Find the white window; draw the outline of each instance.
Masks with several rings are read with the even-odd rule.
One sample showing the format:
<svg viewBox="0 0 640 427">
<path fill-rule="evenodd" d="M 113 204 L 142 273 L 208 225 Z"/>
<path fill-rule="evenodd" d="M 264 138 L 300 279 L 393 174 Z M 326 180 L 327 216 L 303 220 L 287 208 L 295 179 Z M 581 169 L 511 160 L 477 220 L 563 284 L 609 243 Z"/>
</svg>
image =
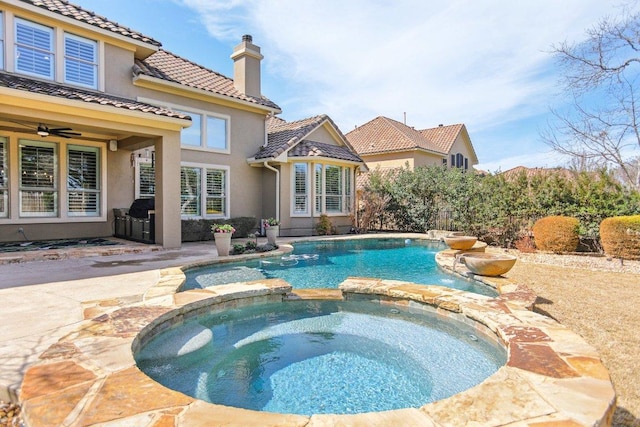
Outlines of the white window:
<svg viewBox="0 0 640 427">
<path fill-rule="evenodd" d="M 220 170 L 206 169 L 206 216 L 212 216 L 222 217 L 226 216 L 226 171 Z"/>
<path fill-rule="evenodd" d="M 315 192 L 315 213 L 319 214 L 322 213 L 323 187 L 324 189 L 323 182 L 323 166 L 320 164 L 315 164 L 315 187 L 314 185 Z"/>
<path fill-rule="evenodd" d="M 4 48 L 4 42 L 5 38 L 4 33 L 4 16 L 2 12 L 0 12 L 0 69 L 4 69 L 5 65 L 4 64 L 4 53 L 5 49 Z"/>
<path fill-rule="evenodd" d="M 344 195 L 345 193 L 344 202 L 344 211 L 347 213 L 351 213 L 352 209 L 352 187 L 351 189 L 352 175 L 351 176 L 352 171 L 351 168 L 344 168 Z"/>
<path fill-rule="evenodd" d="M 325 210 L 329 213 L 343 212 L 343 197 L 344 191 L 342 177 L 342 167 L 327 165 L 325 169 Z"/>
<path fill-rule="evenodd" d="M 308 165 L 305 163 L 295 163 L 294 168 L 293 181 L 294 193 L 293 214 L 301 215 L 310 213 L 308 208 L 309 202 L 308 169 Z"/>
<path fill-rule="evenodd" d="M 100 153 L 98 147 L 88 147 L 72 145 L 67 145 L 67 178 L 68 216 L 100 216 Z"/>
<path fill-rule="evenodd" d="M 56 217 L 58 212 L 57 167 L 57 148 L 55 144 L 36 141 L 20 140 L 19 145 L 19 185 L 20 217 Z"/>
<path fill-rule="evenodd" d="M 7 175 L 8 175 L 7 154 L 7 139 L 3 137 L 0 137 L 0 217 L 6 218 L 8 215 L 8 191 L 9 189 Z"/>
<path fill-rule="evenodd" d="M 326 213 L 330 214 L 345 213 L 350 213 L 352 210 L 352 169 L 348 167 L 344 167 L 333 165 L 315 164 L 314 183 L 315 196 L 314 211 L 317 214 Z"/>
<path fill-rule="evenodd" d="M 195 147 L 218 151 L 229 152 L 229 146 L 228 117 L 218 116 L 210 114 L 184 110 L 179 112 L 189 115 L 192 119 L 192 125 L 182 130 L 181 137 L 181 144 L 184 146 Z"/>
<path fill-rule="evenodd" d="M 65 33 L 64 38 L 64 82 L 83 86 L 91 88 L 97 88 L 97 75 L 98 71 L 97 50 L 97 42 L 70 34 Z"/>
<path fill-rule="evenodd" d="M 201 190 L 201 168 L 189 167 L 181 167 L 181 215 L 186 216 L 201 216 L 201 204 L 200 200 Z"/>
<path fill-rule="evenodd" d="M 55 61 L 53 35 L 53 29 L 45 26 L 18 18 L 15 18 L 15 50 L 16 62 L 15 66 L 17 72 L 39 77 L 54 79 L 54 67 Z"/>
<path fill-rule="evenodd" d="M 136 198 L 151 198 L 155 197 L 155 168 L 150 158 L 136 157 L 136 164 L 135 195 Z"/>
<path fill-rule="evenodd" d="M 181 166 L 181 216 L 186 217 L 223 218 L 228 216 L 229 197 L 226 190 L 228 187 L 228 168 L 216 166 L 215 167 L 198 165 L 199 166 Z"/>
</svg>

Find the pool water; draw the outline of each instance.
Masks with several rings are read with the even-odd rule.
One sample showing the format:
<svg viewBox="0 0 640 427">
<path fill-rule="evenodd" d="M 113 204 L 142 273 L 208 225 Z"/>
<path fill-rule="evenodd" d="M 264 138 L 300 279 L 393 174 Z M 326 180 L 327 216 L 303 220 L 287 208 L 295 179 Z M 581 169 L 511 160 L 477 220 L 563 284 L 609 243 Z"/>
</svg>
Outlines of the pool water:
<svg viewBox="0 0 640 427">
<path fill-rule="evenodd" d="M 336 288 L 348 277 L 370 277 L 399 280 L 423 284 L 439 285 L 489 296 L 497 296 L 497 291 L 480 283 L 456 277 L 440 270 L 435 261 L 435 254 L 445 248 L 441 243 L 429 241 L 402 239 L 351 239 L 347 240 L 333 240 L 295 243 L 293 253 L 287 256 L 227 264 L 219 264 L 186 270 L 185 290 L 194 289 L 234 282 L 258 280 L 268 278 L 280 278 L 288 282 L 295 288 Z"/>
<path fill-rule="evenodd" d="M 362 301 L 292 301 L 283 303 L 259 305 L 200 316 L 166 330 L 154 338 L 136 354 L 137 365 L 152 378 L 170 388 L 208 402 L 261 411 L 307 415 L 318 413 L 347 414 L 415 407 L 456 394 L 483 381 L 505 363 L 506 353 L 503 348 L 477 334 L 471 326 L 455 321 L 441 321 L 432 313 L 424 310 L 393 307 Z"/>
</svg>

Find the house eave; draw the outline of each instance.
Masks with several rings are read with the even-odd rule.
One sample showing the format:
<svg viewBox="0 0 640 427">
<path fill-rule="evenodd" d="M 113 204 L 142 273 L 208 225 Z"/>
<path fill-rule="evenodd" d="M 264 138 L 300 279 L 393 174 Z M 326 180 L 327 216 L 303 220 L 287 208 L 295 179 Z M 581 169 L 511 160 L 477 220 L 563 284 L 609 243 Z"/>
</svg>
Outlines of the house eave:
<svg viewBox="0 0 640 427">
<path fill-rule="evenodd" d="M 280 114 L 282 110 L 270 107 L 219 94 L 201 89 L 189 87 L 178 83 L 166 81 L 158 78 L 142 74 L 133 77 L 133 84 L 136 86 L 166 93 L 171 93 L 195 99 L 211 102 L 222 105 L 262 114 Z"/>
<path fill-rule="evenodd" d="M 167 130 L 180 130 L 191 125 L 190 120 L 171 117 L 140 111 L 133 111 L 108 105 L 98 104 L 24 91 L 0 86 L 0 113 L 10 115 L 21 114 L 31 114 L 38 111 L 44 114 L 55 112 L 93 120 L 111 120 L 123 123 L 138 124 L 143 124 Z"/>
</svg>

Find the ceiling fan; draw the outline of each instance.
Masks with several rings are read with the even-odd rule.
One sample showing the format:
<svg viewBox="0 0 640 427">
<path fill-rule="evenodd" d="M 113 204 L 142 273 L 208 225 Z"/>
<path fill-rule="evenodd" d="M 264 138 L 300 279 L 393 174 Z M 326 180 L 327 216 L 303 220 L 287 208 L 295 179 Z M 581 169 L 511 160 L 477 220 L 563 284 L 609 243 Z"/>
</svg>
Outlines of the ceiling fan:
<svg viewBox="0 0 640 427">
<path fill-rule="evenodd" d="M 77 132 L 72 132 L 72 129 L 68 127 L 58 128 L 50 128 L 43 124 L 39 124 L 36 133 L 42 137 L 46 137 L 50 135 L 57 136 L 65 138 L 71 138 L 74 136 L 79 136 L 82 134 Z"/>
</svg>

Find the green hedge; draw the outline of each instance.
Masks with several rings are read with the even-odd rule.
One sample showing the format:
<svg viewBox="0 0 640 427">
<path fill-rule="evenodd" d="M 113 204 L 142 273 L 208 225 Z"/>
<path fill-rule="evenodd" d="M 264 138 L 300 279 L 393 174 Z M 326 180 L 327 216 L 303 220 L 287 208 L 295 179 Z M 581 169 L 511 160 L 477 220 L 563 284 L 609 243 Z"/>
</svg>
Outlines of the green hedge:
<svg viewBox="0 0 640 427">
<path fill-rule="evenodd" d="M 232 238 L 243 238 L 258 230 L 258 220 L 254 217 L 239 217 L 226 220 L 205 219 L 191 220 L 182 220 L 182 241 L 187 242 L 213 240 L 213 235 L 211 231 L 212 224 L 231 224 L 236 230 Z"/>
</svg>

